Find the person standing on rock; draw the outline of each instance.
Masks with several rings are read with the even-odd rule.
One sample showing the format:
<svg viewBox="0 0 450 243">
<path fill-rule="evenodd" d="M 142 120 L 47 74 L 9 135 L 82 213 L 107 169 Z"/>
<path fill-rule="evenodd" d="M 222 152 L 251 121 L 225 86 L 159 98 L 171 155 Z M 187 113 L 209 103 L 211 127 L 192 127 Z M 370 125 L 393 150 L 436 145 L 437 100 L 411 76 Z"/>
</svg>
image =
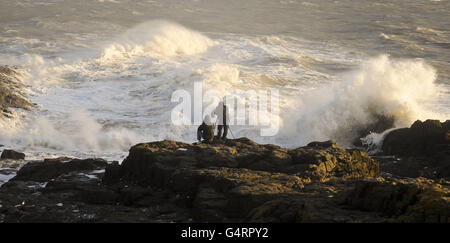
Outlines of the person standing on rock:
<svg viewBox="0 0 450 243">
<path fill-rule="evenodd" d="M 212 124 L 210 115 L 206 115 L 202 124 L 198 127 L 197 134 L 197 138 L 199 142 L 202 142 L 202 138 L 204 142 L 212 142 L 214 138 L 214 134 L 215 126 Z"/>
<path fill-rule="evenodd" d="M 217 138 L 220 139 L 225 139 L 227 135 L 229 127 L 228 128 L 229 120 L 229 116 L 228 109 L 224 102 L 225 101 L 220 101 L 218 105 L 213 114 L 217 116 L 216 124 L 218 125 L 218 131 Z M 222 128 L 223 130 L 223 136 L 222 133 Z"/>
</svg>

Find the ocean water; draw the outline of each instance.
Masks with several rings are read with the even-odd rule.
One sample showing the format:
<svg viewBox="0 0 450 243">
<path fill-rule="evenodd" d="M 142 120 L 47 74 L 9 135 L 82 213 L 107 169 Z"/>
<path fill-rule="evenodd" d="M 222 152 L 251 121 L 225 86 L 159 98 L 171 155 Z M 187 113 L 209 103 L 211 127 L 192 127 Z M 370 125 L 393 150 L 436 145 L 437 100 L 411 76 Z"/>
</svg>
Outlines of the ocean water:
<svg viewBox="0 0 450 243">
<path fill-rule="evenodd" d="M 171 123 L 171 111 L 177 105 L 171 101 L 172 92 L 181 89 L 191 90 L 195 82 L 202 82 L 205 91 L 216 89 L 225 96 L 228 90 L 279 90 L 280 112 L 270 114 L 264 119 L 280 121 L 279 131 L 276 136 L 260 137 L 260 128 L 252 126 L 236 126 L 231 128 L 235 137 L 246 136 L 258 142 L 271 143 L 292 147 L 301 146 L 315 140 L 335 139 L 345 146 L 351 146 L 357 130 L 371 124 L 380 115 L 395 117 L 395 127 L 409 126 L 414 120 L 431 118 L 445 120 L 450 118 L 450 0 L 353 1 L 349 0 L 282 1 L 278 0 L 257 1 L 253 0 L 161 0 L 149 1 L 115 0 L 83 0 L 79 1 L 59 0 L 0 0 L 0 65 L 17 65 L 29 99 L 38 106 L 32 111 L 16 110 L 15 118 L 0 121 L 0 143 L 6 147 L 24 151 L 30 160 L 63 155 L 83 158 L 96 157 L 122 161 L 131 145 L 141 142 L 168 139 L 194 142 L 197 126 L 177 126 Z M 378 144 L 381 137 L 373 135 L 375 139 Z"/>
</svg>

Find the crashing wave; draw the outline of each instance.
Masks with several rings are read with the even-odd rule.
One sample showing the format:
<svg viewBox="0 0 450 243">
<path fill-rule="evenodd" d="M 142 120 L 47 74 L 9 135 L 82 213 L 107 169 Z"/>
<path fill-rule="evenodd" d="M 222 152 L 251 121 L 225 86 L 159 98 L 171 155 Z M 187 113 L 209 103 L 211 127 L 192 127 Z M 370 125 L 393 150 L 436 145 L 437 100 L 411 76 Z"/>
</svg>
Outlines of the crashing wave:
<svg viewBox="0 0 450 243">
<path fill-rule="evenodd" d="M 101 60 L 111 60 L 124 59 L 142 56 L 167 57 L 182 55 L 193 55 L 205 52 L 209 47 L 215 44 L 211 39 L 195 31 L 186 28 L 180 25 L 171 22 L 159 20 L 160 21 L 152 21 L 141 24 L 128 31 L 122 36 L 118 38 L 117 42 L 112 44 L 106 48 L 101 55 Z"/>
</svg>

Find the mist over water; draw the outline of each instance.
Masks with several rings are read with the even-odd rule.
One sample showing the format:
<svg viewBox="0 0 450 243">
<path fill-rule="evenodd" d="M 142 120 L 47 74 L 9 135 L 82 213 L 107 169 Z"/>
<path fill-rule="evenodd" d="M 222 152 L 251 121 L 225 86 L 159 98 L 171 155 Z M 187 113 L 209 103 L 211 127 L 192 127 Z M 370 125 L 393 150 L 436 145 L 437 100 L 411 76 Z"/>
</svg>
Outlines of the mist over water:
<svg viewBox="0 0 450 243">
<path fill-rule="evenodd" d="M 0 64 L 18 66 L 30 100 L 38 105 L 32 112 L 17 111 L 16 118 L 1 122 L 1 143 L 9 147 L 25 151 L 30 159 L 61 155 L 81 157 L 103 157 L 108 159 L 121 160 L 131 145 L 141 142 L 165 139 L 172 139 L 191 142 L 195 140 L 196 126 L 176 126 L 171 123 L 170 114 L 176 103 L 170 103 L 171 94 L 178 89 L 192 90 L 194 82 L 203 82 L 204 91 L 215 89 L 225 95 L 228 90 L 255 90 L 278 89 L 280 93 L 280 114 L 270 114 L 267 119 L 280 119 L 280 131 L 275 137 L 261 137 L 259 127 L 237 126 L 231 128 L 236 137 L 246 136 L 256 141 L 294 147 L 316 140 L 335 139 L 347 146 L 358 136 L 357 130 L 371 124 L 380 116 L 394 117 L 396 127 L 409 126 L 414 120 L 431 118 L 444 120 L 450 118 L 450 35 L 448 13 L 449 1 L 323 1 L 217 1 L 123 1 L 78 1 L 47 0 L 43 1 L 0 1 Z"/>
</svg>

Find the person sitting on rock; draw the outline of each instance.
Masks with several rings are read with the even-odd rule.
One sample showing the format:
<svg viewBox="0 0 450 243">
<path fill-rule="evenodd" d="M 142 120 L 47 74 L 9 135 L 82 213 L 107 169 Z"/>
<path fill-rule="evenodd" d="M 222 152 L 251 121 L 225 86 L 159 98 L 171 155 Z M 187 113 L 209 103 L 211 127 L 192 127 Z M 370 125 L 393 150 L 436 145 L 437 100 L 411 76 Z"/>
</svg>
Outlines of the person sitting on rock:
<svg viewBox="0 0 450 243">
<path fill-rule="evenodd" d="M 229 120 L 228 109 L 224 102 L 222 100 L 218 105 L 213 114 L 217 116 L 217 120 L 218 130 L 217 138 L 221 139 L 219 138 L 225 139 L 227 135 L 229 127 L 228 128 Z M 222 128 L 223 130 L 223 136 L 222 133 Z"/>
<path fill-rule="evenodd" d="M 212 142 L 214 138 L 214 134 L 215 126 L 213 125 L 211 121 L 211 117 L 208 115 L 206 115 L 202 124 L 198 127 L 197 134 L 197 138 L 199 142 L 202 142 L 201 138 L 202 140 L 203 138 L 203 142 Z"/>
</svg>

